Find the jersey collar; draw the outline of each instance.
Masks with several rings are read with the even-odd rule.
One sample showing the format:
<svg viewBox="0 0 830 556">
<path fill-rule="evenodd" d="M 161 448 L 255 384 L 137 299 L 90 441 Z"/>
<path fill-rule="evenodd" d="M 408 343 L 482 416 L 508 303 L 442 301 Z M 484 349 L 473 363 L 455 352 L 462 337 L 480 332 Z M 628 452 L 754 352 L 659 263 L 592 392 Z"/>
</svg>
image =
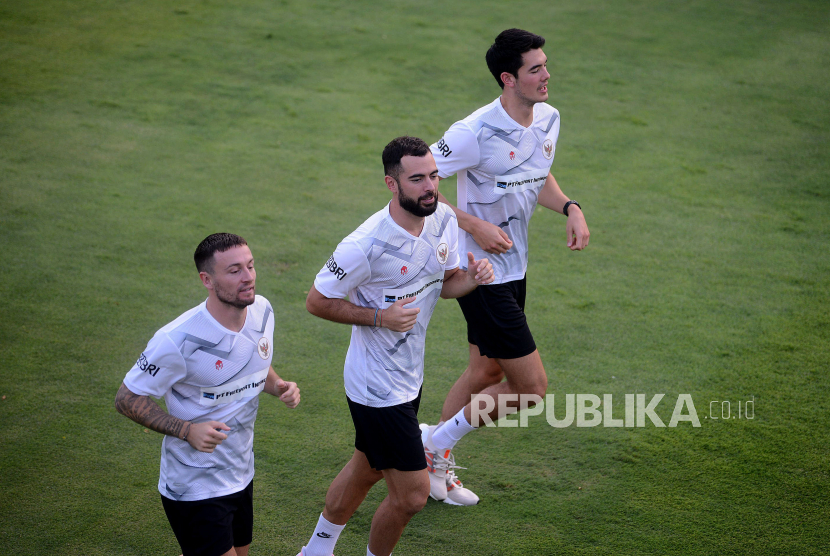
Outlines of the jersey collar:
<svg viewBox="0 0 830 556">
<path fill-rule="evenodd" d="M 245 321 L 241 329 L 237 332 L 229 329 L 224 326 L 211 315 L 206 306 L 207 298 L 199 307 L 205 316 L 218 328 L 225 333 L 236 336 L 242 333 L 246 329 L 251 312 L 250 310 L 246 310 L 246 316 Z M 248 309 L 251 307 L 249 305 Z"/>
<path fill-rule="evenodd" d="M 389 208 L 391 204 L 391 200 L 383 209 L 384 213 L 384 217 L 398 230 L 403 234 L 408 237 L 414 239 L 420 239 L 424 234 L 427 229 L 430 219 L 432 215 L 425 217 L 424 224 L 422 228 L 421 233 L 417 236 L 412 235 L 412 234 L 395 222 L 391 215 Z"/>
</svg>

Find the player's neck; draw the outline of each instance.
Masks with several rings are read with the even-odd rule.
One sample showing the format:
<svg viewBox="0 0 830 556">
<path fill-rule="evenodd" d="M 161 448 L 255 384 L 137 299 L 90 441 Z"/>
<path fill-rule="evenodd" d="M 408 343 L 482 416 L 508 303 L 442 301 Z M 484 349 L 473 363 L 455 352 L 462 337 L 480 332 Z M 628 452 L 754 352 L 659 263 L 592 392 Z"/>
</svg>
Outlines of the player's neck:
<svg viewBox="0 0 830 556">
<path fill-rule="evenodd" d="M 244 326 L 247 314 L 247 306 L 241 309 L 221 301 L 212 294 L 207 298 L 206 307 L 211 316 L 220 324 L 227 329 L 238 333 Z"/>
<path fill-rule="evenodd" d="M 425 218 L 416 216 L 402 207 L 393 199 L 389 206 L 390 215 L 395 223 L 412 235 L 416 237 L 420 236 L 424 226 Z"/>
<path fill-rule="evenodd" d="M 512 94 L 509 89 L 505 89 L 500 97 L 500 101 L 503 108 L 512 119 L 525 128 L 530 127 L 533 122 L 533 114 L 534 104 L 529 104 L 525 99 L 521 99 Z"/>
</svg>

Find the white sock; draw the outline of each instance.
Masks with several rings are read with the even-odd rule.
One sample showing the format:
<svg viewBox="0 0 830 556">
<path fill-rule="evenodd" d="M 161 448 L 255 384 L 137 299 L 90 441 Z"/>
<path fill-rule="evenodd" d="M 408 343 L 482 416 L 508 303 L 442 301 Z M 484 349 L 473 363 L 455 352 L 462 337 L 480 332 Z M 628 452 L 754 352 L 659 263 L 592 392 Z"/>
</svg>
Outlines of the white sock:
<svg viewBox="0 0 830 556">
<path fill-rule="evenodd" d="M 321 514 L 316 527 L 306 547 L 304 547 L 303 556 L 331 556 L 340 534 L 346 525 L 336 525 L 329 522 Z"/>
<path fill-rule="evenodd" d="M 367 548 L 367 556 L 375 556 L 369 549 L 368 545 Z M 391 552 L 390 555 L 391 556 Z"/>
<path fill-rule="evenodd" d="M 433 442 L 437 449 L 442 450 L 452 449 L 461 438 L 468 433 L 477 429 L 469 424 L 464 415 L 463 407 L 456 415 L 438 427 L 434 432 L 432 438 Z"/>
</svg>

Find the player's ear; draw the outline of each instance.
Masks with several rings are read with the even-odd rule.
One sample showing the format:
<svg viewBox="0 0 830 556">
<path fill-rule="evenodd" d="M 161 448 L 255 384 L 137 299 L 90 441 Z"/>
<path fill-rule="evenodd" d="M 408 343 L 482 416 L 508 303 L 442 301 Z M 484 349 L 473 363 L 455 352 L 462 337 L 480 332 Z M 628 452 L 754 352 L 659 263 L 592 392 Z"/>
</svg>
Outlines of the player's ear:
<svg viewBox="0 0 830 556">
<path fill-rule="evenodd" d="M 511 87 L 515 86 L 515 76 L 508 72 L 502 72 L 500 77 L 505 86 L 509 86 Z"/>
<path fill-rule="evenodd" d="M 208 273 L 203 271 L 199 273 L 200 278 L 204 286 L 208 289 L 213 289 L 212 276 Z"/>
<path fill-rule="evenodd" d="M 388 188 L 391 192 L 396 193 L 397 191 L 398 185 L 396 181 L 393 177 L 387 175 L 386 177 L 385 175 L 385 182 Z"/>
</svg>

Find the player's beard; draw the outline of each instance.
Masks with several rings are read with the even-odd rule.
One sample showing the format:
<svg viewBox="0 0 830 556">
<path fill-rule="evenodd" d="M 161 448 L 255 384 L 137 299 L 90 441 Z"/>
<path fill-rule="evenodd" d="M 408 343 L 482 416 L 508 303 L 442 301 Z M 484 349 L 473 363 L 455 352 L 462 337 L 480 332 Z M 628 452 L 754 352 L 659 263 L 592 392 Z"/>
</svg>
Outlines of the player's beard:
<svg viewBox="0 0 830 556">
<path fill-rule="evenodd" d="M 214 290 L 217 297 L 221 302 L 239 309 L 243 309 L 254 303 L 255 297 L 254 297 L 249 301 L 240 299 L 238 295 L 238 291 L 232 294 L 228 291 L 224 290 L 222 287 L 215 283 L 214 286 Z"/>
<path fill-rule="evenodd" d="M 432 215 L 437 209 L 438 203 L 437 198 L 437 194 L 425 195 L 417 199 L 412 198 L 405 195 L 400 185 L 398 188 L 398 200 L 400 207 L 418 217 L 426 217 Z M 423 207 L 420 203 L 425 200 L 429 200 L 434 198 L 435 200 L 431 207 Z"/>
</svg>

